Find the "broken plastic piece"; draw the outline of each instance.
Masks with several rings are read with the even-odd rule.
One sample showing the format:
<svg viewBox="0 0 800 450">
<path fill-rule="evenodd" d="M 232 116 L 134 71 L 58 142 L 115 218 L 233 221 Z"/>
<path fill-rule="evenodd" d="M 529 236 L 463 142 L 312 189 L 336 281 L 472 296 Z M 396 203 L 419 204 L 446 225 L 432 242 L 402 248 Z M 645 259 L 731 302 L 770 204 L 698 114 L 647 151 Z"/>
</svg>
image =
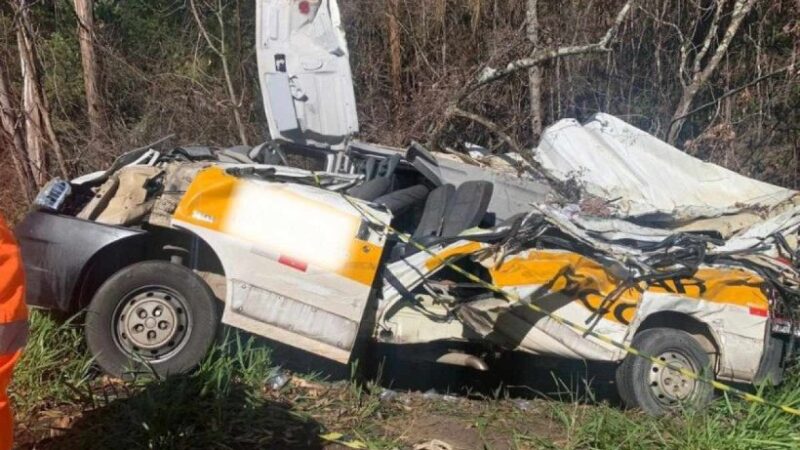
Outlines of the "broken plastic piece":
<svg viewBox="0 0 800 450">
<path fill-rule="evenodd" d="M 271 375 L 268 379 L 267 377 L 266 383 L 271 390 L 277 391 L 283 388 L 290 380 L 291 376 L 287 371 L 280 370 Z"/>
</svg>

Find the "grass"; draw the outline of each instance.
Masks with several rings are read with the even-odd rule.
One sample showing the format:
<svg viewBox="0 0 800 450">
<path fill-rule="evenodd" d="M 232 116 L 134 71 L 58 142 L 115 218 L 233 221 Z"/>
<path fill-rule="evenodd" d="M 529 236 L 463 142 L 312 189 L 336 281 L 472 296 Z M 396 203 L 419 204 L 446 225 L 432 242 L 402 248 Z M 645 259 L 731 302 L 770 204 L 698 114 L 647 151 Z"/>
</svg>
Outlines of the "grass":
<svg viewBox="0 0 800 450">
<path fill-rule="evenodd" d="M 86 352 L 80 327 L 72 320 L 60 323 L 43 314 L 33 311 L 30 317 L 30 335 L 25 351 L 15 370 L 10 394 L 19 415 L 27 418 L 38 410 L 71 402 L 77 390 L 84 389 L 91 379 L 91 360 Z"/>
<path fill-rule="evenodd" d="M 800 448 L 800 417 L 790 415 L 773 408 L 722 396 L 707 412 L 687 412 L 683 414 L 660 418 L 650 418 L 636 412 L 624 411 L 605 405 L 589 407 L 566 407 L 562 405 L 552 405 L 551 415 L 571 431 L 562 448 L 603 448 L 626 449 L 657 448 L 695 449 L 777 449 Z M 794 377 L 781 388 L 762 392 L 769 399 L 777 403 L 797 405 L 800 401 L 800 382 Z"/>
<path fill-rule="evenodd" d="M 376 449 L 406 449 L 435 437 L 458 448 L 515 449 L 542 448 L 573 449 L 629 449 L 652 448 L 691 449 L 777 449 L 800 448 L 800 419 L 768 407 L 721 397 L 708 411 L 653 418 L 593 401 L 590 395 L 558 401 L 539 398 L 522 401 L 506 398 L 501 389 L 482 398 L 427 398 L 419 394 L 401 393 L 388 402 L 380 399 L 381 386 L 372 382 L 323 383 L 317 377 L 295 378 L 278 392 L 265 387 L 276 372 L 269 349 L 247 335 L 229 330 L 193 375 L 125 384 L 96 373 L 86 352 L 80 328 L 72 321 L 62 324 L 42 314 L 32 313 L 32 336 L 11 388 L 18 424 L 18 441 L 23 448 L 108 449 L 272 448 L 285 449 L 342 448 L 320 440 L 318 435 L 334 430 Z M 800 377 L 790 376 L 782 388 L 762 390 L 765 397 L 779 403 L 800 404 Z"/>
</svg>

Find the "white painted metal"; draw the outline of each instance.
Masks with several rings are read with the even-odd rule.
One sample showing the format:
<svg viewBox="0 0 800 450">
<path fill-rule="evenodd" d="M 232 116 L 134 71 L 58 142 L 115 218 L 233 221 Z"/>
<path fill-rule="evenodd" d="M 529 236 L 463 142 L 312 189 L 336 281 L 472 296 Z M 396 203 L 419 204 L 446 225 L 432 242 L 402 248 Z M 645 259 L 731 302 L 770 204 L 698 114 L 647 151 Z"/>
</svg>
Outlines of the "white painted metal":
<svg viewBox="0 0 800 450">
<path fill-rule="evenodd" d="M 358 131 L 358 123 L 347 44 L 336 0 L 257 0 L 257 59 L 267 118 L 272 138 L 302 144 L 343 149 L 349 137 Z"/>
</svg>

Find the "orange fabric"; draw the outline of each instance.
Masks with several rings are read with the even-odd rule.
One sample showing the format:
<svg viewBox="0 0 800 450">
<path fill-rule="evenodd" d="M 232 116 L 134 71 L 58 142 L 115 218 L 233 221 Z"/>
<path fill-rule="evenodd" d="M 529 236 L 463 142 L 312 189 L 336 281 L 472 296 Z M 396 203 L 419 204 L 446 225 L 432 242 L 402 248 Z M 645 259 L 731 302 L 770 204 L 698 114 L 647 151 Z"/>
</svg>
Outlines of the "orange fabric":
<svg viewBox="0 0 800 450">
<path fill-rule="evenodd" d="M 6 390 L 11 381 L 11 377 L 14 365 L 21 355 L 21 351 L 18 351 L 11 355 L 0 355 L 0 450 L 10 450 L 13 446 L 13 431 L 12 414 Z"/>
<path fill-rule="evenodd" d="M 2 217 L 0 215 L 0 325 L 27 319 L 27 312 L 24 301 L 24 278 L 19 250 L 15 240 Z M 10 354 L 0 355 L 0 450 L 11 450 L 13 443 L 13 434 L 12 415 L 6 391 L 11 379 L 14 365 L 21 355 L 21 349 Z"/>
</svg>

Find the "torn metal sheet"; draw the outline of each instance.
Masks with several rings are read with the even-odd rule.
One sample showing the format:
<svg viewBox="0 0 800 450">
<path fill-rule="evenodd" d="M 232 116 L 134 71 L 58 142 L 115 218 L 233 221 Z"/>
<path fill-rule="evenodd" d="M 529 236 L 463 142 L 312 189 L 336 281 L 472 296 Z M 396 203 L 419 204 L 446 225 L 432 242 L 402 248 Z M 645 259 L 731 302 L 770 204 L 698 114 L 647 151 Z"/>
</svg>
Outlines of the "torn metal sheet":
<svg viewBox="0 0 800 450">
<path fill-rule="evenodd" d="M 714 164 L 704 162 L 615 117 L 605 114 L 598 114 L 584 125 L 571 118 L 559 121 L 544 132 L 540 145 L 534 152 L 536 158 L 550 174 L 561 180 L 576 180 L 588 193 L 610 201 L 619 217 L 635 217 L 650 216 L 654 219 L 677 224 L 694 219 L 732 214 L 750 207 L 772 207 L 795 196 L 797 192 L 751 179 Z"/>
</svg>

